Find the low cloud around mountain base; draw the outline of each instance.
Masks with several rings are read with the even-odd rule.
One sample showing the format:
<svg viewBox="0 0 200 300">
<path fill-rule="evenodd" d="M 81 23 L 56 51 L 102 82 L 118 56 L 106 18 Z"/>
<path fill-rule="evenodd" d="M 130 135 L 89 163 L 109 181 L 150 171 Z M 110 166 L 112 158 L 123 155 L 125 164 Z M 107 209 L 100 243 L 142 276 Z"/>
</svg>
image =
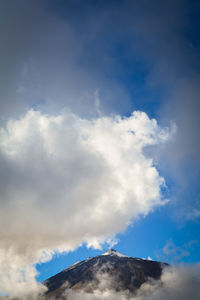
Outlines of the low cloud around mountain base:
<svg viewBox="0 0 200 300">
<path fill-rule="evenodd" d="M 143 284 L 140 288 L 135 295 L 130 295 L 129 291 L 118 292 L 110 288 L 114 281 L 103 276 L 98 289 L 97 289 L 92 293 L 87 293 L 83 291 L 76 291 L 68 290 L 65 296 L 67 300 L 98 300 L 102 299 L 107 300 L 107 299 L 112 300 L 166 300 L 178 300 L 176 299 L 186 300 L 190 299 L 197 300 L 199 299 L 200 291 L 200 264 L 193 266 L 188 266 L 166 267 L 160 280 L 149 281 Z M 116 282 L 116 289 L 119 282 Z"/>
</svg>

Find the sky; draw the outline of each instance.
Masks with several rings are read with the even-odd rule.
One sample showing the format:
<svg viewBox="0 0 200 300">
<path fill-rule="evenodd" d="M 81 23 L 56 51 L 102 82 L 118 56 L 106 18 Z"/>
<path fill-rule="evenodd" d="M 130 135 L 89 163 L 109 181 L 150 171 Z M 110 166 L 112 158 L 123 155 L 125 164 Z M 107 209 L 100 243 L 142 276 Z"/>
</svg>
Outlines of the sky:
<svg viewBox="0 0 200 300">
<path fill-rule="evenodd" d="M 199 110 L 200 49 L 199 24 L 200 2 L 195 0 L 151 1 L 49 0 L 18 0 L 12 1 L 0 0 L 0 205 L 0 294 L 21 295 L 26 290 L 35 291 L 41 288 L 40 282 L 78 261 L 100 254 L 111 247 L 129 256 L 158 260 L 174 264 L 196 265 L 200 259 L 200 196 L 199 183 L 200 171 Z"/>
</svg>

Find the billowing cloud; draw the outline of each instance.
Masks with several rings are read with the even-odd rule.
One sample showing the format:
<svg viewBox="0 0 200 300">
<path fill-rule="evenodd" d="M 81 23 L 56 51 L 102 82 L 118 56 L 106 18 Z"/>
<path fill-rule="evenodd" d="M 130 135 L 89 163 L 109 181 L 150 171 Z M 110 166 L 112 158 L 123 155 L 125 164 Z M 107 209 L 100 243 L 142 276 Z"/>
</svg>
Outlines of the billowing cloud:
<svg viewBox="0 0 200 300">
<path fill-rule="evenodd" d="M 145 216 L 157 206 L 165 204 L 161 194 L 161 189 L 164 184 L 164 180 L 159 174 L 151 159 L 145 156 L 143 152 L 144 148 L 158 144 L 168 140 L 170 135 L 169 130 L 159 127 L 155 119 L 150 120 L 145 113 L 136 111 L 129 117 L 102 117 L 92 120 L 82 119 L 68 111 L 56 116 L 45 115 L 37 111 L 30 110 L 20 119 L 8 121 L 6 128 L 2 128 L 0 134 L 0 144 L 1 148 L 0 157 L 1 166 L 0 181 L 1 196 L 0 201 L 1 208 L 0 213 L 0 247 L 2 251 L 1 259 L 7 261 L 7 254 L 23 257 L 26 262 L 33 262 L 43 258 L 54 249 L 63 250 L 73 249 L 84 242 L 90 246 L 99 247 L 102 242 L 111 238 L 117 233 L 122 231 L 134 220 L 141 216 Z M 11 250 L 3 252 L 6 248 Z M 12 286 L 8 292 L 12 292 Z"/>
</svg>

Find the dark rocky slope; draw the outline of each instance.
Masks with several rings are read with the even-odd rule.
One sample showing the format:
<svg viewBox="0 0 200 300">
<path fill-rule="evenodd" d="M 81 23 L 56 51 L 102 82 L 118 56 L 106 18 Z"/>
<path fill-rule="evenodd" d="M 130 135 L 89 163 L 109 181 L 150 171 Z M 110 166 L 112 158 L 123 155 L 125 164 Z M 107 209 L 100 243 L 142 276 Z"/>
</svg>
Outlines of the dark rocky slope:
<svg viewBox="0 0 200 300">
<path fill-rule="evenodd" d="M 168 265 L 166 264 L 154 261 L 124 256 L 112 249 L 102 255 L 87 259 L 87 260 L 77 263 L 48 279 L 43 284 L 47 286 L 48 290 L 46 294 L 47 299 L 53 297 L 61 299 L 64 292 L 67 288 L 75 290 L 82 289 L 88 292 L 92 292 L 92 290 L 98 287 L 101 276 L 107 274 L 112 281 L 111 288 L 117 290 L 115 291 L 127 290 L 131 293 L 133 293 L 145 282 L 150 279 L 159 279 L 161 275 L 163 266 Z"/>
</svg>

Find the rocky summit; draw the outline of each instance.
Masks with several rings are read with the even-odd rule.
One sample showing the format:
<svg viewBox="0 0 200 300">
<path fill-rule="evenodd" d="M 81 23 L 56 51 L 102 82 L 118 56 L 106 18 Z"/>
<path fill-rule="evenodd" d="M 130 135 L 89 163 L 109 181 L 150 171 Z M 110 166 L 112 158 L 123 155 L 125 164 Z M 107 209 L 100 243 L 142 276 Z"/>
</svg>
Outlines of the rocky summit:
<svg viewBox="0 0 200 300">
<path fill-rule="evenodd" d="M 126 290 L 132 294 L 134 294 L 141 285 L 151 279 L 157 280 L 161 276 L 163 267 L 168 265 L 167 264 L 155 261 L 126 256 L 112 249 L 111 249 L 101 255 L 83 260 L 85 261 L 78 262 L 52 277 L 42 283 L 47 287 L 46 298 L 49 299 L 53 298 L 57 299 L 61 299 L 66 290 L 83 290 L 89 293 L 91 293 L 101 285 L 102 289 L 102 278 L 105 279 L 104 282 L 117 292 Z"/>
</svg>

